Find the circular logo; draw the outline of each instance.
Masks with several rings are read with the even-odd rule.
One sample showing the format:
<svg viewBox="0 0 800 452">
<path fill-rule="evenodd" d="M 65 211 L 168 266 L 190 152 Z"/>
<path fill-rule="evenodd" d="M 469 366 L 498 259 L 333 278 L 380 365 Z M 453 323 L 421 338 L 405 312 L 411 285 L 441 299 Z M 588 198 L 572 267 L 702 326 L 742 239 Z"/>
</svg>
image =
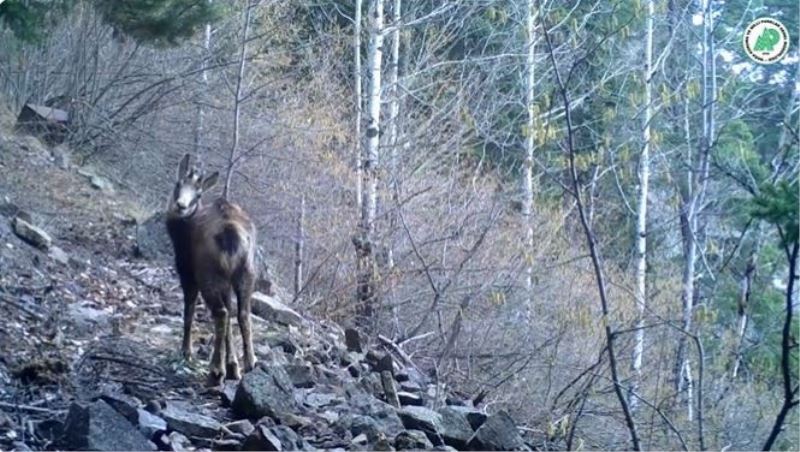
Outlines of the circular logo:
<svg viewBox="0 0 800 452">
<path fill-rule="evenodd" d="M 789 37 L 787 29 L 782 23 L 773 18 L 763 17 L 755 20 L 749 24 L 744 33 L 743 40 L 743 46 L 746 54 L 753 60 L 758 63 L 765 64 L 771 64 L 780 60 L 787 54 L 789 45 Z"/>
</svg>

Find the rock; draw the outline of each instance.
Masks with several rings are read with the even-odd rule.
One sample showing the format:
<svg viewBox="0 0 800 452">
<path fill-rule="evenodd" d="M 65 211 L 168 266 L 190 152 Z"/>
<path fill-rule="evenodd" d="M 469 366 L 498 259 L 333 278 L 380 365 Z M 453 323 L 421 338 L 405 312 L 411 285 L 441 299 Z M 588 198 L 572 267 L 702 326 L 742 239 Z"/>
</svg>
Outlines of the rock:
<svg viewBox="0 0 800 452">
<path fill-rule="evenodd" d="M 397 396 L 401 405 L 406 406 L 424 406 L 424 400 L 420 395 L 408 392 L 402 391 L 398 391 Z"/>
<path fill-rule="evenodd" d="M 396 389 L 395 382 L 390 371 L 381 371 L 381 377 L 382 385 L 386 399 L 393 407 L 399 408 L 401 403 Z"/>
<path fill-rule="evenodd" d="M 385 372 L 390 372 L 394 378 L 394 362 L 392 357 L 390 354 L 386 354 L 377 362 L 376 366 L 375 371 L 380 373 Z"/>
<path fill-rule="evenodd" d="M 26 242 L 33 246 L 46 251 L 50 248 L 52 241 L 51 237 L 45 231 L 38 227 L 21 218 L 17 214 L 12 221 L 12 226 L 15 233 L 18 236 Z"/>
<path fill-rule="evenodd" d="M 236 451 L 241 450 L 242 444 L 240 440 L 232 438 L 225 438 L 223 439 L 218 439 L 210 440 L 207 447 L 212 450 L 217 451 Z"/>
<path fill-rule="evenodd" d="M 143 409 L 137 409 L 137 423 L 139 431 L 148 438 L 152 438 L 159 433 L 167 431 L 167 424 L 165 420 Z"/>
<path fill-rule="evenodd" d="M 433 434 L 437 434 L 442 423 L 442 418 L 440 414 L 428 408 L 415 406 L 409 406 L 398 410 L 398 414 L 404 426 L 408 429 L 413 429 L 420 430 L 429 435 Z"/>
<path fill-rule="evenodd" d="M 438 428 L 439 433 L 442 437 L 446 445 L 454 447 L 457 449 L 462 449 L 466 448 L 474 432 L 465 414 L 447 407 L 438 410 L 441 417 L 441 423 Z"/>
<path fill-rule="evenodd" d="M 286 451 L 306 449 L 308 445 L 291 429 L 282 425 L 272 427 L 268 427 L 264 425 L 259 425 L 251 435 L 249 435 L 242 446 L 242 450 Z"/>
<path fill-rule="evenodd" d="M 466 406 L 452 405 L 440 410 L 440 414 L 444 410 L 451 412 L 456 412 L 460 413 L 465 416 L 466 419 L 474 431 L 481 427 L 487 418 L 486 414 L 473 408 L 470 408 Z"/>
<path fill-rule="evenodd" d="M 135 425 L 138 423 L 138 410 L 141 404 L 137 399 L 120 393 L 105 392 L 99 397 L 104 401 L 122 415 L 129 421 Z"/>
<path fill-rule="evenodd" d="M 312 366 L 308 364 L 291 364 L 284 366 L 284 368 L 289 377 L 292 382 L 293 386 L 300 388 L 310 388 L 315 385 L 314 370 Z"/>
<path fill-rule="evenodd" d="M 434 447 L 424 432 L 417 430 L 407 430 L 399 433 L 394 440 L 394 447 L 398 450 L 430 450 Z"/>
<path fill-rule="evenodd" d="M 366 435 L 367 440 L 374 443 L 377 439 L 381 429 L 376 420 L 368 416 L 358 415 L 353 418 L 350 427 L 351 434 L 355 437 L 362 435 Z"/>
<path fill-rule="evenodd" d="M 496 414 L 489 416 L 486 421 L 475 433 L 469 442 L 469 447 L 474 450 L 528 450 L 515 425 L 511 417 L 505 411 L 501 411 Z"/>
<path fill-rule="evenodd" d="M 246 436 L 250 435 L 255 429 L 252 423 L 248 419 L 243 419 L 226 424 L 225 427 L 232 432 L 242 434 Z"/>
<path fill-rule="evenodd" d="M 273 366 L 271 367 L 259 367 L 253 371 L 246 374 L 239 384 L 232 406 L 235 415 L 240 418 L 247 418 L 256 419 L 265 416 L 275 417 L 279 414 L 293 411 L 295 407 L 295 402 L 293 394 L 291 381 L 282 367 Z"/>
<path fill-rule="evenodd" d="M 21 210 L 17 205 L 12 203 L 7 197 L 0 201 L 0 215 L 10 218 L 13 218 L 14 216 L 18 216 Z M 30 217 L 24 219 L 25 215 L 22 215 L 23 219 L 30 222 Z"/>
<path fill-rule="evenodd" d="M 348 351 L 352 352 L 363 353 L 361 338 L 359 332 L 355 329 L 351 328 L 347 328 L 345 331 L 345 343 Z"/>
<path fill-rule="evenodd" d="M 59 247 L 55 246 L 51 246 L 48 253 L 48 256 L 55 261 L 63 265 L 69 265 L 69 256 L 64 250 Z"/>
<path fill-rule="evenodd" d="M 166 227 L 166 216 L 164 212 L 158 212 L 136 227 L 136 254 L 146 259 L 156 261 L 156 260 L 167 261 L 172 259 L 172 245 L 169 238 Z"/>
<path fill-rule="evenodd" d="M 159 413 L 166 421 L 169 428 L 188 436 L 205 437 L 213 437 L 217 435 L 221 428 L 221 424 L 213 418 L 197 413 L 193 412 L 191 406 L 185 403 L 179 402 L 167 402 L 166 407 Z"/>
<path fill-rule="evenodd" d="M 238 387 L 236 381 L 226 380 L 223 383 L 221 394 L 222 405 L 225 407 L 231 407 Z"/>
<path fill-rule="evenodd" d="M 63 442 L 65 447 L 74 450 L 91 450 L 104 451 L 127 450 L 156 450 L 155 445 L 146 438 L 122 415 L 116 411 L 103 400 L 98 400 L 92 404 L 85 406 L 75 403 L 71 405 L 65 422 Z"/>
<path fill-rule="evenodd" d="M 187 437 L 179 432 L 174 431 L 169 434 L 167 443 L 169 444 L 171 450 L 178 452 L 188 451 L 191 447 L 191 443 Z"/>
<path fill-rule="evenodd" d="M 395 409 L 388 404 L 377 399 L 359 389 L 351 389 L 347 390 L 350 394 L 348 406 L 352 412 L 365 415 L 370 417 L 378 423 L 379 430 L 392 437 L 404 429 L 403 424 Z"/>
<path fill-rule="evenodd" d="M 260 292 L 254 292 L 252 296 L 252 313 L 266 320 L 276 322 L 280 324 L 286 325 L 301 326 L 304 322 L 304 318 L 294 310 L 280 302 L 275 298 Z"/>
<path fill-rule="evenodd" d="M 60 168 L 64 170 L 69 169 L 72 165 L 71 157 L 69 151 L 67 147 L 63 145 L 59 145 L 51 149 L 51 154 L 53 158 L 55 164 Z"/>
<path fill-rule="evenodd" d="M 320 392 L 310 392 L 304 399 L 303 403 L 308 406 L 314 408 L 320 408 L 331 405 L 337 405 L 344 404 L 345 400 L 336 394 Z"/>
</svg>

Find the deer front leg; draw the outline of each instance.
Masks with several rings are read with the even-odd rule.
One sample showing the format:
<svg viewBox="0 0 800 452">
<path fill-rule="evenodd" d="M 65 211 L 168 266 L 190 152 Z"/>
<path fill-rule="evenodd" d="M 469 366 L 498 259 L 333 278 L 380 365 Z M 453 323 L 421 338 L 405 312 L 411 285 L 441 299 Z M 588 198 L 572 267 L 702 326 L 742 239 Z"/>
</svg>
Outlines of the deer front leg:
<svg viewBox="0 0 800 452">
<path fill-rule="evenodd" d="M 188 361 L 192 359 L 193 355 L 192 348 L 192 328 L 194 316 L 198 293 L 198 289 L 195 285 L 188 283 L 183 284 L 184 302 L 184 314 L 182 350 L 183 357 Z"/>
<path fill-rule="evenodd" d="M 223 366 L 223 359 L 225 355 L 227 329 L 228 321 L 228 311 L 223 304 L 221 299 L 218 298 L 214 300 L 214 306 L 210 306 L 214 324 L 214 346 L 211 359 L 210 368 L 207 380 L 207 386 L 212 387 L 216 387 L 221 385 L 225 375 L 225 370 Z"/>
</svg>

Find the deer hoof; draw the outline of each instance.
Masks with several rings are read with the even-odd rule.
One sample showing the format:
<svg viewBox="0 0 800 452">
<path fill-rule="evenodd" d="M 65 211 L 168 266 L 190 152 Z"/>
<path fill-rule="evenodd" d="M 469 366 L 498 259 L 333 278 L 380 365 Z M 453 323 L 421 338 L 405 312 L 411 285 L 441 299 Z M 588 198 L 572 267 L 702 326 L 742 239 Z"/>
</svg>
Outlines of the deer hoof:
<svg viewBox="0 0 800 452">
<path fill-rule="evenodd" d="M 237 363 L 228 363 L 226 367 L 226 374 L 225 378 L 228 380 L 240 380 L 241 376 L 239 367 Z"/>
<path fill-rule="evenodd" d="M 218 387 L 222 385 L 224 374 L 219 371 L 211 370 L 208 375 L 206 382 L 206 387 Z"/>
</svg>

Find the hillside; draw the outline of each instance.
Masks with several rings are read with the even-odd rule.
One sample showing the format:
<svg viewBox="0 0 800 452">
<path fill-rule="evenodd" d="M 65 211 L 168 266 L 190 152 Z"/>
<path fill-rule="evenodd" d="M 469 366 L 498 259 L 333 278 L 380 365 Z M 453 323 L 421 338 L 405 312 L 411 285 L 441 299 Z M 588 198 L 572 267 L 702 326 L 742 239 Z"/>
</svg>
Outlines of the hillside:
<svg viewBox="0 0 800 452">
<path fill-rule="evenodd" d="M 222 391 L 205 389 L 202 383 L 209 353 L 211 332 L 206 311 L 200 307 L 197 327 L 197 362 L 187 363 L 179 357 L 182 301 L 177 279 L 168 260 L 145 261 L 136 251 L 136 228 L 148 215 L 136 202 L 136 192 L 54 158 L 68 149 L 50 149 L 34 137 L 16 135 L 6 120 L 0 138 L 0 312 L 5 321 L 0 324 L 0 448 L 5 450 L 58 449 L 264 450 L 363 449 L 471 448 L 488 449 L 528 448 L 504 411 L 487 417 L 485 412 L 449 395 L 392 348 L 368 344 L 353 331 L 347 334 L 339 326 L 302 316 L 269 295 L 257 294 L 259 316 L 253 317 L 258 368 L 244 377 L 244 383 L 228 382 Z M 32 233 L 19 224 L 36 227 Z"/>
</svg>

